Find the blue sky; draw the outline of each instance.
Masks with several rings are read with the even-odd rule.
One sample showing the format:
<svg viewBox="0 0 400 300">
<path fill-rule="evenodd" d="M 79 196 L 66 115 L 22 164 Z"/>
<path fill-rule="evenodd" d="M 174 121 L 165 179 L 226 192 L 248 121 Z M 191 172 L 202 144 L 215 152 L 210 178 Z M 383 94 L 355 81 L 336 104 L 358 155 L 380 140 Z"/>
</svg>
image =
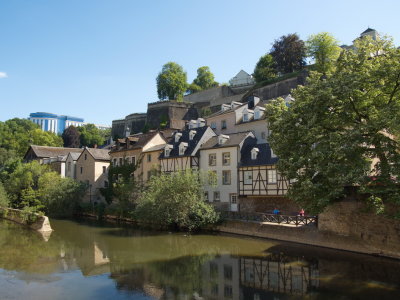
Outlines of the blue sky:
<svg viewBox="0 0 400 300">
<path fill-rule="evenodd" d="M 396 45 L 400 45 L 400 0 L 368 1 L 315 1 L 311 0 L 295 1 L 244 1 L 228 0 L 177 1 L 91 0 L 0 0 L 0 122 L 14 117 L 27 118 L 31 112 L 43 111 L 82 117 L 88 122 L 105 124 L 134 112 L 146 112 L 147 103 L 157 101 L 155 79 L 163 64 L 169 61 L 175 61 L 183 66 L 191 83 L 196 74 L 197 67 L 208 65 L 219 82 L 227 82 L 241 69 L 251 73 L 259 57 L 269 51 L 274 40 L 285 34 L 297 32 L 303 40 L 311 34 L 326 31 L 331 32 L 342 44 L 348 44 L 369 26 L 393 37 Z"/>
</svg>

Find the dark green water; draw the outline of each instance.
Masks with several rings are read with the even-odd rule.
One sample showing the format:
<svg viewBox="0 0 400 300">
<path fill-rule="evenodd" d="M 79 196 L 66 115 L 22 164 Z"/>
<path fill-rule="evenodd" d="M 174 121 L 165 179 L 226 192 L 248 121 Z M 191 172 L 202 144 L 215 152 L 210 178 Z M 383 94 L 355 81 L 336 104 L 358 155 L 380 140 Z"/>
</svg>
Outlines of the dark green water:
<svg viewBox="0 0 400 300">
<path fill-rule="evenodd" d="M 91 222 L 79 222 L 59 220 L 50 220 L 54 231 L 47 241 L 40 235 L 11 222 L 0 220 L 0 299 L 252 299 L 400 299 L 400 261 L 386 259 L 259 239 L 242 238 L 235 236 L 202 234 L 189 236 L 181 233 L 154 232 Z"/>
</svg>

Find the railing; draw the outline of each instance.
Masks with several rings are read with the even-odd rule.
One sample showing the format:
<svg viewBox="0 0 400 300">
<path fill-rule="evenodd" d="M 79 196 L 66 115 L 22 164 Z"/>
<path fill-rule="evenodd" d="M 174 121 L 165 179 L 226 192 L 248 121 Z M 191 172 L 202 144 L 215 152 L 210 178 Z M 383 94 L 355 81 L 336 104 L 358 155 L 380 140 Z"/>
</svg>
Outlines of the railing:
<svg viewBox="0 0 400 300">
<path fill-rule="evenodd" d="M 288 215 L 272 214 L 264 213 L 254 213 L 232 212 L 222 212 L 222 216 L 227 219 L 239 220 L 250 221 L 267 222 L 281 224 L 286 224 L 298 226 L 309 225 L 313 225 L 317 226 L 318 217 L 314 216 L 310 216 Z"/>
</svg>

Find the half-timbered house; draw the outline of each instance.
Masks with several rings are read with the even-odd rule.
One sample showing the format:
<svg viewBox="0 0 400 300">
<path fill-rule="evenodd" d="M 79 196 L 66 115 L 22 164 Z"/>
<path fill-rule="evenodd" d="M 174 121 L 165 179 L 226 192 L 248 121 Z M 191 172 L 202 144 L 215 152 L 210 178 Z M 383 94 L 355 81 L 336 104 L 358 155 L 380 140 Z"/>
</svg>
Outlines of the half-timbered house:
<svg viewBox="0 0 400 300">
<path fill-rule="evenodd" d="M 187 129 L 175 133 L 166 145 L 165 144 L 164 150 L 160 155 L 161 172 L 170 173 L 188 169 L 199 169 L 199 153 L 198 151 L 201 146 L 211 138 L 216 135 L 212 129 L 205 125 L 205 121 L 202 119 L 197 119 L 189 122 Z"/>
<path fill-rule="evenodd" d="M 274 209 L 271 207 L 276 206 L 282 208 L 282 206 L 287 206 L 287 200 L 285 196 L 287 192 L 289 183 L 278 171 L 276 167 L 278 159 L 268 143 L 251 145 L 243 148 L 238 170 L 238 191 L 241 210 L 257 210 Z M 270 206 L 267 205 L 270 200 Z"/>
</svg>

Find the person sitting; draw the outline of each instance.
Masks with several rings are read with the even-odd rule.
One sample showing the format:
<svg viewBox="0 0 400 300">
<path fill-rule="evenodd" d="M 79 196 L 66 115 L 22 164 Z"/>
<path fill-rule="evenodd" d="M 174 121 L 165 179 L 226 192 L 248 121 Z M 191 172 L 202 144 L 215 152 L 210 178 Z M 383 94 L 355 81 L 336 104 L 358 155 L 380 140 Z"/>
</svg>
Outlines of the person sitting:
<svg viewBox="0 0 400 300">
<path fill-rule="evenodd" d="M 275 215 L 279 215 L 280 214 L 280 210 L 277 208 L 276 207 L 273 211 L 274 216 Z"/>
<path fill-rule="evenodd" d="M 298 215 L 304 217 L 305 213 L 304 209 L 302 207 L 301 210 L 300 210 Z"/>
</svg>

